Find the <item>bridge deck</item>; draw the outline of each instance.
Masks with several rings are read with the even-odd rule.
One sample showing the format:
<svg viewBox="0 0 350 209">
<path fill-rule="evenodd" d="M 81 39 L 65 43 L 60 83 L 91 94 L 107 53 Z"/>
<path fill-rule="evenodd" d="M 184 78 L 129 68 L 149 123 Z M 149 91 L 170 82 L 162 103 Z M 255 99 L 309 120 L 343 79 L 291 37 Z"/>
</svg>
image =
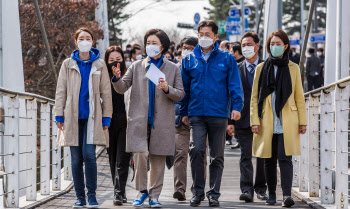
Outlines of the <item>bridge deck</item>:
<svg viewBox="0 0 350 209">
<path fill-rule="evenodd" d="M 266 206 L 263 201 L 261 201 L 256 198 L 254 203 L 246 203 L 239 201 L 239 196 L 241 193 L 239 187 L 239 164 L 240 150 L 233 150 L 226 146 L 225 155 L 225 167 L 222 182 L 221 191 L 222 195 L 220 198 L 221 208 L 241 208 L 246 209 L 271 208 L 271 206 Z M 115 208 L 118 206 L 113 206 L 113 188 L 108 161 L 108 155 L 104 152 L 98 160 L 98 185 L 97 198 L 101 206 L 100 208 Z M 166 170 L 163 190 L 159 200 L 163 204 L 163 208 L 189 208 L 189 199 L 192 197 L 189 189 L 191 181 L 190 167 L 188 167 L 188 183 L 189 181 L 187 196 L 187 201 L 179 202 L 172 198 L 173 190 L 173 170 Z M 37 208 L 53 209 L 54 208 L 71 208 L 75 201 L 76 197 L 75 197 L 74 189 L 66 194 Z M 136 194 L 134 182 L 130 182 L 131 178 L 130 176 L 127 186 L 127 196 L 129 199 L 127 204 L 123 204 L 122 208 L 132 208 L 132 201 Z M 293 208 L 308 208 L 310 207 L 298 200 Z M 282 196 L 280 187 L 278 190 L 278 204 L 277 208 L 281 206 L 281 202 Z M 206 199 L 201 205 L 201 207 L 208 207 L 208 202 Z M 145 203 L 145 207 L 148 207 L 148 203 Z"/>
</svg>

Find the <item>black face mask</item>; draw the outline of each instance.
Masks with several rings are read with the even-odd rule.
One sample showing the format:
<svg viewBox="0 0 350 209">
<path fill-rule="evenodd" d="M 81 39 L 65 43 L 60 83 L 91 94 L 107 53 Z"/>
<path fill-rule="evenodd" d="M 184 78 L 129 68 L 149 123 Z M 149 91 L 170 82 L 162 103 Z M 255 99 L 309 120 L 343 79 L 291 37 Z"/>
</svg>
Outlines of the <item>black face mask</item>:
<svg viewBox="0 0 350 209">
<path fill-rule="evenodd" d="M 123 66 L 123 62 L 120 62 L 117 61 L 107 64 L 107 66 L 109 70 L 110 74 L 113 75 L 111 73 L 113 72 L 112 67 L 114 66 L 115 67 L 119 66 L 117 65 L 120 64 L 120 70 L 124 69 Z"/>
<path fill-rule="evenodd" d="M 116 62 L 109 63 L 108 66 L 109 69 L 112 69 L 113 65 L 115 67 L 117 67 L 117 66 L 119 63 L 121 67 L 122 66 L 122 62 L 114 61 Z"/>
</svg>

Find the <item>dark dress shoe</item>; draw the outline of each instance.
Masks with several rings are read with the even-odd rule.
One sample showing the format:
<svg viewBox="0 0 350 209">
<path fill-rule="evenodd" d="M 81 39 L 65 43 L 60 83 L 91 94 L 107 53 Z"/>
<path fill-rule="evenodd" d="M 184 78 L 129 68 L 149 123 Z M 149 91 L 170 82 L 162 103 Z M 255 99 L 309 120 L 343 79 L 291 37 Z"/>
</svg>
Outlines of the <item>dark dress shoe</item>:
<svg viewBox="0 0 350 209">
<path fill-rule="evenodd" d="M 269 194 L 269 197 L 265 204 L 268 205 L 276 205 L 277 203 L 277 201 L 276 194 Z"/>
<path fill-rule="evenodd" d="M 123 205 L 123 196 L 120 194 L 116 193 L 114 196 L 113 204 L 117 206 L 119 206 Z"/>
<path fill-rule="evenodd" d="M 178 199 L 178 201 L 185 201 L 186 200 L 185 193 L 182 189 L 177 190 L 173 195 L 173 198 Z"/>
<path fill-rule="evenodd" d="M 257 198 L 261 200 L 268 200 L 268 195 L 264 192 L 259 192 L 261 193 L 257 193 Z"/>
<path fill-rule="evenodd" d="M 193 196 L 190 201 L 190 206 L 195 207 L 199 206 L 201 203 L 203 197 L 201 197 L 205 195 L 203 194 L 204 195 L 197 196 Z"/>
<path fill-rule="evenodd" d="M 208 197 L 209 202 L 209 206 L 211 207 L 215 207 L 220 206 L 220 203 L 217 198 L 212 197 Z"/>
<path fill-rule="evenodd" d="M 241 194 L 239 199 L 242 200 L 243 200 L 248 203 L 249 202 L 253 202 L 253 195 L 249 192 L 247 191 Z"/>
<path fill-rule="evenodd" d="M 127 203 L 127 200 L 125 192 L 123 195 L 123 203 Z"/>
<path fill-rule="evenodd" d="M 288 207 L 288 208 L 294 205 L 295 203 L 292 197 L 290 196 L 284 196 L 283 200 L 282 207 Z"/>
<path fill-rule="evenodd" d="M 239 149 L 240 147 L 240 143 L 238 142 L 232 146 L 231 145 L 231 149 Z"/>
</svg>

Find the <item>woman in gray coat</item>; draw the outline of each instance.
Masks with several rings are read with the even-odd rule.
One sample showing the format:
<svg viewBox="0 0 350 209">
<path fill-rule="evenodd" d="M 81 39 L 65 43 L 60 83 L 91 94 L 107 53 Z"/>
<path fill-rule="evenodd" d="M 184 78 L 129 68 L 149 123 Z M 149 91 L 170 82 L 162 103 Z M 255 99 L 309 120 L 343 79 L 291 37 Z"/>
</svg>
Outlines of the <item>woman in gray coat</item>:
<svg viewBox="0 0 350 209">
<path fill-rule="evenodd" d="M 175 143 L 174 102 L 180 101 L 185 95 L 182 82 L 180 69 L 173 63 L 169 61 L 164 57 L 164 53 L 168 51 L 170 41 L 167 35 L 164 31 L 157 29 L 151 29 L 146 34 L 144 38 L 144 44 L 146 48 L 147 58 L 139 61 L 134 62 L 124 76 L 120 79 L 120 69 L 113 67 L 114 78 L 113 79 L 113 86 L 116 91 L 121 94 L 125 92 L 132 86 L 130 98 L 130 105 L 128 113 L 127 141 L 126 148 L 126 152 L 132 152 L 134 156 L 136 188 L 139 192 L 133 203 L 134 206 L 142 206 L 146 198 L 149 197 L 149 205 L 152 207 L 162 207 L 158 200 L 162 189 L 164 176 L 166 156 L 175 154 Z M 154 83 L 145 76 L 151 64 L 154 65 L 164 74 L 166 78 L 160 79 L 158 83 Z M 147 161 L 148 157 L 150 164 L 150 177 L 149 192 L 147 185 Z"/>
</svg>

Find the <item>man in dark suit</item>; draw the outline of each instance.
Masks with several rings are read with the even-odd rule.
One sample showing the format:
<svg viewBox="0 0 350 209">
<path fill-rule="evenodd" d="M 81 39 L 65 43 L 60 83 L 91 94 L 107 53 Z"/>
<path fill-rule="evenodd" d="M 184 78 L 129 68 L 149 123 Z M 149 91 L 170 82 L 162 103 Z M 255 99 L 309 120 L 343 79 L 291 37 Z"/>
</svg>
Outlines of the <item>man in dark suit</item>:
<svg viewBox="0 0 350 209">
<path fill-rule="evenodd" d="M 310 91 L 319 87 L 319 84 L 318 79 L 321 74 L 321 64 L 320 59 L 316 56 L 315 55 L 315 49 L 313 48 L 309 48 L 308 52 L 310 56 L 310 57 L 307 58 L 306 65 L 306 72 L 308 87 L 308 91 Z"/>
<path fill-rule="evenodd" d="M 300 59 L 300 54 L 296 52 L 296 48 L 292 47 L 294 48 L 291 48 L 290 55 L 290 60 L 295 63 L 299 65 Z"/>
<path fill-rule="evenodd" d="M 230 48 L 230 52 L 235 58 L 238 64 L 244 61 L 245 59 L 245 58 L 242 53 L 241 43 L 238 41 L 232 44 Z M 239 140 L 237 135 L 233 135 L 235 136 L 233 137 L 237 139 L 237 143 L 230 147 L 232 148 L 230 149 L 239 149 L 240 147 Z M 232 144 L 232 136 L 230 136 L 227 132 L 226 137 L 226 145 L 233 145 Z"/>
<path fill-rule="evenodd" d="M 250 101 L 255 70 L 257 65 L 263 62 L 259 57 L 257 52 L 259 48 L 259 39 L 257 34 L 252 32 L 248 32 L 243 35 L 241 40 L 242 52 L 245 60 L 238 65 L 241 77 L 242 84 L 244 92 L 244 106 L 241 113 L 241 119 L 237 121 L 230 121 L 227 130 L 228 134 L 232 136 L 235 132 L 238 136 L 241 148 L 240 170 L 241 174 L 240 179 L 240 186 L 242 193 L 239 199 L 248 202 L 254 202 L 254 190 L 257 194 L 257 199 L 265 200 L 269 199 L 266 193 L 266 182 L 264 172 L 264 159 L 258 157 L 257 159 L 255 183 L 253 183 L 253 174 L 252 153 L 253 133 L 250 126 Z"/>
</svg>

